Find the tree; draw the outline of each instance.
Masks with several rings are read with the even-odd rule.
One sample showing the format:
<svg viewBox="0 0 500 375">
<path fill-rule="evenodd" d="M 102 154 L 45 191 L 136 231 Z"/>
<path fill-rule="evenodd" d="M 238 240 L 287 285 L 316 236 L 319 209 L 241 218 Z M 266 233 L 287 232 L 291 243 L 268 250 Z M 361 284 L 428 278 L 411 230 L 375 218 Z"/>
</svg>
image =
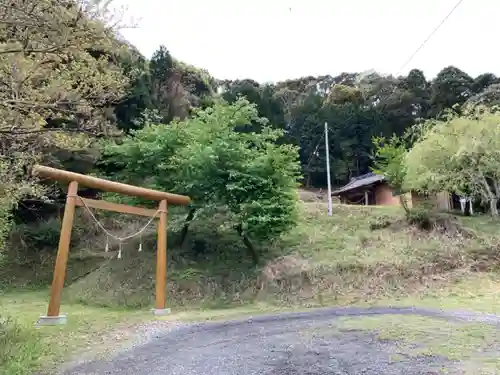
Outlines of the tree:
<svg viewBox="0 0 500 375">
<path fill-rule="evenodd" d="M 5 26 L 0 29 L 0 72 L 2 88 L 0 92 L 0 132 L 7 136 L 18 136 L 42 132 L 60 131 L 85 132 L 96 134 L 105 133 L 107 121 L 102 121 L 106 117 L 103 110 L 122 97 L 127 81 L 118 67 L 114 65 L 113 54 L 119 52 L 120 45 L 114 38 L 114 29 L 107 26 L 99 10 L 100 2 L 90 1 L 15 0 L 0 10 L 0 22 Z"/>
<path fill-rule="evenodd" d="M 375 106 L 387 96 L 392 94 L 399 81 L 395 77 L 388 75 L 382 75 L 372 70 L 358 74 L 356 78 L 355 85 L 362 94 L 366 104 L 373 106 Z"/>
<path fill-rule="evenodd" d="M 443 121 L 433 121 L 408 153 L 405 160 L 406 172 L 405 185 L 417 190 L 435 192 L 444 190 L 466 196 L 477 198 L 490 205 L 490 210 L 493 215 L 498 215 L 498 200 L 500 196 L 500 157 L 500 115 L 485 112 L 471 117 L 464 117 L 452 116 L 448 119 Z"/>
<path fill-rule="evenodd" d="M 433 112 L 433 116 L 437 116 L 447 109 L 454 108 L 455 105 L 458 105 L 457 109 L 471 97 L 473 93 L 474 80 L 467 74 L 461 70 L 453 66 L 449 66 L 440 71 L 432 83 L 432 95 L 431 100 Z"/>
<path fill-rule="evenodd" d="M 485 107 L 491 110 L 496 107 L 497 110 L 500 105 L 500 83 L 494 83 L 487 87 L 483 90 L 477 94 L 473 96 L 464 104 L 464 108 L 466 112 Z"/>
<path fill-rule="evenodd" d="M 172 190 L 191 196 L 194 202 L 191 208 L 200 212 L 223 208 L 232 227 L 241 235 L 255 262 L 259 261 L 258 254 L 252 243 L 256 241 L 272 240 L 295 225 L 296 219 L 296 188 L 300 170 L 297 149 L 289 145 L 280 145 L 275 142 L 283 133 L 271 128 L 265 119 L 258 117 L 257 108 L 245 99 L 239 99 L 232 104 L 222 101 L 204 110 L 195 110 L 194 115 L 182 121 L 176 120 L 167 125 L 149 125 L 123 140 L 121 144 L 108 143 L 103 151 L 108 161 L 121 166 L 120 179 L 128 182 L 143 181 L 151 187 L 163 190 Z M 241 132 L 236 130 L 252 122 L 262 122 L 261 132 Z"/>
<path fill-rule="evenodd" d="M 358 89 L 354 87 L 340 84 L 335 84 L 331 89 L 328 96 L 328 102 L 332 104 L 340 105 L 350 103 L 358 105 L 363 103 L 363 97 L 362 92 Z"/>
<path fill-rule="evenodd" d="M 163 118 L 162 123 L 168 123 L 177 117 L 181 119 L 185 118 L 190 114 L 192 109 L 198 107 L 205 107 L 211 104 L 215 92 L 216 82 L 214 78 L 206 71 L 195 67 L 173 58 L 167 48 L 162 45 L 153 55 L 149 62 L 150 84 L 150 92 L 153 108 L 157 110 Z"/>
<path fill-rule="evenodd" d="M 117 127 L 127 133 L 131 129 L 136 129 L 141 126 L 141 118 L 144 112 L 155 108 L 152 98 L 151 89 L 151 78 L 148 67 L 149 62 L 134 48 L 130 46 L 130 51 L 123 53 L 119 60 L 119 64 L 124 74 L 129 79 L 129 84 L 126 89 L 126 94 L 114 107 L 114 113 Z"/>
<path fill-rule="evenodd" d="M 12 211 L 16 206 L 19 200 L 25 196 L 29 195 L 34 196 L 39 196 L 43 193 L 39 185 L 32 179 L 27 179 L 25 175 L 26 173 L 26 166 L 32 161 L 28 159 L 26 160 L 24 154 L 14 155 L 11 159 L 0 154 L 0 262 L 1 264 L 2 252 L 5 245 L 5 241 L 9 233 L 11 221 Z"/>
<path fill-rule="evenodd" d="M 365 105 L 377 111 L 379 120 L 378 125 L 378 130 L 386 136 L 393 134 L 401 135 L 417 121 L 423 117 L 426 118 L 429 111 L 429 106 L 430 88 L 422 72 L 418 70 L 412 70 L 407 77 L 402 77 L 384 76 L 372 71 L 359 74 L 355 83 L 363 95 Z"/>
<path fill-rule="evenodd" d="M 283 108 L 280 102 L 275 96 L 275 90 L 274 86 L 269 84 L 265 85 L 261 85 L 253 80 L 245 79 L 244 80 L 226 81 L 221 81 L 219 85 L 221 93 L 223 99 L 230 103 L 233 103 L 240 98 L 244 97 L 250 102 L 256 104 L 259 113 L 259 117 L 264 117 L 268 119 L 273 126 L 284 128 L 284 119 Z M 251 124 L 254 126 L 248 128 L 248 130 L 258 130 L 260 124 Z"/>
<path fill-rule="evenodd" d="M 284 128 L 287 133 L 293 133 L 296 125 L 294 115 L 298 106 L 303 103 L 303 99 L 309 96 L 307 93 L 301 92 L 285 87 L 276 90 L 274 95 L 274 99 L 280 102 L 283 111 L 283 115 L 285 123 Z"/>
<path fill-rule="evenodd" d="M 52 151 L 62 149 L 71 150 L 89 146 L 88 135 L 101 136 L 115 132 L 110 120 L 111 106 L 123 96 L 128 81 L 114 61 L 124 46 L 116 40 L 116 24 L 111 23 L 105 6 L 110 2 L 91 1 L 49 0 L 11 0 L 8 5 L 0 7 L 0 172 L 2 179 L 0 198 L 3 214 L 10 211 L 23 196 L 41 193 L 30 174 L 30 166 L 38 160 L 53 161 Z"/>
<path fill-rule="evenodd" d="M 212 98 L 215 94 L 216 86 L 216 80 L 206 70 L 197 68 L 191 65 L 178 61 L 173 60 L 180 72 L 180 77 L 181 83 L 188 93 L 188 99 L 191 107 L 201 107 L 203 108 L 212 104 Z"/>
<path fill-rule="evenodd" d="M 477 94 L 481 92 L 491 85 L 500 83 L 500 79 L 495 75 L 491 73 L 485 73 L 480 75 L 475 78 L 472 87 L 472 91 Z"/>
<path fill-rule="evenodd" d="M 324 142 L 323 142 L 325 115 L 323 108 L 324 99 L 315 92 L 309 92 L 296 106 L 291 109 L 291 116 L 294 120 L 287 129 L 286 140 L 291 143 L 299 146 L 300 159 L 306 187 L 319 183 L 324 183 L 316 178 L 319 174 L 324 180 L 325 163 L 324 154 Z"/>
<path fill-rule="evenodd" d="M 176 117 L 185 118 L 189 112 L 189 104 L 188 95 L 180 80 L 181 77 L 180 72 L 168 50 L 162 45 L 153 55 L 149 63 L 149 67 L 151 78 L 151 94 L 154 105 L 163 119 L 163 123 L 167 123 Z"/>
<path fill-rule="evenodd" d="M 374 137 L 373 141 L 375 148 L 375 158 L 373 172 L 384 176 L 388 183 L 394 190 L 399 192 L 400 201 L 407 214 L 409 211 L 408 205 L 403 193 L 404 191 L 404 184 L 406 176 L 406 170 L 405 159 L 407 151 L 404 139 L 394 135 L 390 138 L 378 137 Z"/>
</svg>

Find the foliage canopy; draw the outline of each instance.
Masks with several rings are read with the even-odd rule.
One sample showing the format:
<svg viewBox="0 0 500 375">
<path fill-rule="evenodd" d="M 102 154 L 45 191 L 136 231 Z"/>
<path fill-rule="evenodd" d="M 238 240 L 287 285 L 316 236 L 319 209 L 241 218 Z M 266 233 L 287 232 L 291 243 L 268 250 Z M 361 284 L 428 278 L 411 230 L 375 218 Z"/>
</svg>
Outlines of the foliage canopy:
<svg viewBox="0 0 500 375">
<path fill-rule="evenodd" d="M 296 190 L 300 169 L 297 148 L 291 145 L 276 143 L 282 132 L 271 128 L 265 119 L 258 117 L 256 108 L 245 99 L 239 99 L 232 104 L 221 101 L 204 110 L 196 110 L 193 116 L 182 121 L 176 120 L 167 125 L 161 124 L 150 124 L 126 138 L 120 144 L 109 143 L 103 148 L 106 160 L 121 169 L 117 177 L 127 182 L 146 181 L 151 188 L 174 191 L 191 196 L 197 209 L 206 211 L 212 208 L 224 208 L 233 226 L 252 238 L 268 241 L 295 226 L 297 197 Z M 245 127 L 258 121 L 261 125 L 261 132 L 247 132 Z"/>
<path fill-rule="evenodd" d="M 405 160 L 407 174 L 405 184 L 419 190 L 434 191 L 442 190 L 455 192 L 463 196 L 478 198 L 486 203 L 490 203 L 491 213 L 498 214 L 496 206 L 500 195 L 500 115 L 493 113 L 486 112 L 472 116 L 454 116 L 442 121 L 435 121 L 414 145 L 407 155 Z"/>
<path fill-rule="evenodd" d="M 42 191 L 30 173 L 30 166 L 37 161 L 54 162 L 56 150 L 75 150 L 89 145 L 87 134 L 109 134 L 114 128 L 107 115 L 107 108 L 124 95 L 128 81 L 116 64 L 116 58 L 123 50 L 124 45 L 119 43 L 115 37 L 115 25 L 111 24 L 106 7 L 110 2 L 83 0 L 12 0 L 0 8 L 0 211 L 0 249 L 5 234 L 9 229 L 9 216 L 19 200 L 27 196 L 40 196 Z"/>
</svg>

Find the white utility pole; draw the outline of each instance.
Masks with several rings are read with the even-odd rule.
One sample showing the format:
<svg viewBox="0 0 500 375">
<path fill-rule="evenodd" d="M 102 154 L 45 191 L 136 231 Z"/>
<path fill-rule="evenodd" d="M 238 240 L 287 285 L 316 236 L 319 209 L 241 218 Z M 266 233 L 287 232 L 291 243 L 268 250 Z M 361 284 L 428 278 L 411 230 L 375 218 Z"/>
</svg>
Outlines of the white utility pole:
<svg viewBox="0 0 500 375">
<path fill-rule="evenodd" d="M 332 216 L 332 194 L 331 190 L 330 169 L 329 151 L 328 134 L 328 125 L 326 121 L 325 123 L 325 137 L 326 159 L 327 176 L 328 196 L 328 216 Z"/>
</svg>

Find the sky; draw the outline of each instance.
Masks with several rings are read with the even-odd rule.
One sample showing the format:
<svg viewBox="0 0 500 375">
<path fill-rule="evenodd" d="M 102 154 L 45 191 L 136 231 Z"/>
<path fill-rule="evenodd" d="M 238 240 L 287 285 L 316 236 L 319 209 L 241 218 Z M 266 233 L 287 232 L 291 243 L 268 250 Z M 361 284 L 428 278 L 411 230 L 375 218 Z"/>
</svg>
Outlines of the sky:
<svg viewBox="0 0 500 375">
<path fill-rule="evenodd" d="M 251 78 L 260 82 L 273 82 L 310 75 L 336 75 L 342 72 L 359 72 L 372 69 L 385 74 L 406 74 L 411 68 L 420 68 L 430 80 L 444 67 L 454 65 L 474 77 L 487 71 L 500 75 L 500 51 L 498 47 L 500 0 L 465 0 L 409 64 L 400 71 L 405 62 L 456 4 L 456 0 L 244 0 L 117 0 L 127 7 L 127 17 L 134 19 L 136 27 L 122 31 L 123 35 L 148 58 L 161 44 L 165 45 L 175 58 L 208 71 L 215 77 L 221 79 L 234 79 Z"/>
</svg>

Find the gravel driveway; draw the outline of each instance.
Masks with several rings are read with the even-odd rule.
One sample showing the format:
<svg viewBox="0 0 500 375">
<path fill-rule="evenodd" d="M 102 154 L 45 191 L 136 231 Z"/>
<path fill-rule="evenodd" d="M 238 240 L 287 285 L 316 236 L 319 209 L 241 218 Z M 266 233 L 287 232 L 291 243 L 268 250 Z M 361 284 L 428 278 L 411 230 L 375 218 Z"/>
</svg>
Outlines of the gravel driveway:
<svg viewBox="0 0 500 375">
<path fill-rule="evenodd" d="M 360 331 L 339 331 L 331 328 L 336 318 L 344 316 L 362 316 L 388 314 L 413 314 L 451 320 L 463 320 L 484 322 L 500 326 L 500 318 L 493 315 L 470 313 L 447 313 L 432 310 L 409 308 L 327 308 L 309 312 L 280 314 L 276 316 L 264 316 L 246 320 L 220 323 L 207 323 L 181 326 L 169 332 L 158 331 L 155 338 L 105 361 L 97 361 L 83 364 L 65 371 L 64 375 L 228 375 L 251 375 L 256 374 L 299 375 L 362 374 L 368 375 L 415 374 L 439 374 L 444 367 L 451 373 L 458 373 L 454 363 L 444 358 L 428 356 L 401 358 L 396 361 L 392 360 L 397 343 L 377 340 L 372 334 Z"/>
</svg>

